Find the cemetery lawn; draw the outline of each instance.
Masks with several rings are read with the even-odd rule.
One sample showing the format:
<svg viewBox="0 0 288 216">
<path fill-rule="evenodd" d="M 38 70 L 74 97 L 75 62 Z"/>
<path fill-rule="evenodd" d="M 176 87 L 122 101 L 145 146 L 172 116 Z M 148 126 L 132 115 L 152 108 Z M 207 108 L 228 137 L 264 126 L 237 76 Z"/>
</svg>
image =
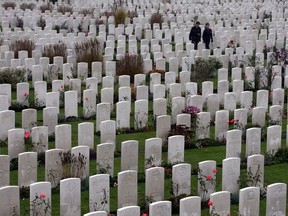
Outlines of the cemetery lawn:
<svg viewBox="0 0 288 216">
<path fill-rule="evenodd" d="M 197 169 L 198 165 L 198 162 L 206 160 L 215 160 L 217 163 L 217 183 L 217 191 L 221 191 L 222 174 L 221 169 L 222 160 L 225 159 L 225 145 L 222 146 L 208 147 L 196 149 L 189 149 L 185 150 L 185 162 L 192 164 L 192 169 Z M 121 150 L 120 146 L 122 141 L 133 140 L 139 140 L 139 158 L 138 167 L 139 173 L 144 173 L 144 149 L 145 139 L 156 137 L 155 128 L 147 132 L 141 132 L 117 134 L 117 152 Z M 276 164 L 278 165 L 265 166 L 264 176 L 266 185 L 278 182 L 288 183 L 287 164 Z M 60 193 L 58 189 L 52 193 L 52 215 L 60 215 Z M 72 128 L 72 145 L 77 147 L 78 124 L 82 122 L 88 122 L 80 119 L 73 122 L 65 122 L 65 124 L 71 124 Z M 82 214 L 89 212 L 89 193 L 87 189 L 81 192 L 81 206 Z M 110 210 L 113 212 L 117 210 L 117 188 L 112 187 L 110 191 Z M 191 183 L 191 191 L 192 195 L 197 195 L 197 176 L 192 174 Z M 170 191 L 172 179 L 165 179 L 165 199 L 171 196 Z M 18 170 L 15 171 L 11 171 L 10 177 L 11 185 L 18 185 Z M 24 213 L 29 209 L 29 198 L 21 199 L 21 212 Z M 115 157 L 114 168 L 114 175 L 121 171 L 121 162 L 120 157 Z M 145 183 L 138 183 L 138 199 L 145 196 Z M 38 181 L 45 181 L 45 171 L 44 167 L 38 167 Z M 96 173 L 96 160 L 90 160 L 90 176 L 95 175 Z M 260 215 L 265 215 L 266 201 L 265 199 L 260 202 Z M 21 127 L 21 112 L 16 112 L 16 127 Z M 38 125 L 42 125 L 43 121 L 42 110 L 37 111 Z M 236 205 L 231 205 L 231 215 L 237 215 L 238 209 L 238 204 Z M 262 154 L 265 154 L 266 150 L 266 142 L 264 141 L 261 145 Z M 100 140 L 100 136 L 95 134 L 95 145 L 99 144 Z M 286 119 L 283 120 L 283 134 L 286 134 Z M 167 152 L 162 152 L 162 160 L 167 161 Z M 54 141 L 49 143 L 49 150 L 55 147 Z M 209 215 L 208 209 L 202 210 L 202 215 Z M 211 138 L 214 138 L 214 125 L 211 129 Z M 7 154 L 8 148 L 2 148 L 2 153 Z M 242 146 L 242 152 L 245 152 L 245 143 Z M 79 116 L 81 116 L 82 109 L 79 107 Z M 240 173 L 245 173 L 247 169 L 242 169 Z M 149 124 L 152 128 L 152 121 L 150 117 Z M 285 139 L 282 139 L 282 145 L 285 146 Z M 151 111 L 153 107 L 149 106 L 149 110 Z M 61 113 L 63 114 L 65 110 L 61 109 Z M 95 120 L 89 120 L 89 122 L 95 122 Z"/>
</svg>

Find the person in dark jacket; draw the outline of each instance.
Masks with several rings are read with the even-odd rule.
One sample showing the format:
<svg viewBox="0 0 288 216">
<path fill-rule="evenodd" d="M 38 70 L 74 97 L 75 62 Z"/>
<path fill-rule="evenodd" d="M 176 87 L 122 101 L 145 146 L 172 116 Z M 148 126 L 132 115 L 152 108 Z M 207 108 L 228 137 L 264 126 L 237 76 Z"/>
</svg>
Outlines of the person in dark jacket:
<svg viewBox="0 0 288 216">
<path fill-rule="evenodd" d="M 200 42 L 201 38 L 201 33 L 200 22 L 197 21 L 195 24 L 195 26 L 193 26 L 191 30 L 189 35 L 189 39 L 194 45 L 194 49 L 197 50 L 198 48 L 198 43 Z"/>
<path fill-rule="evenodd" d="M 205 26 L 205 28 L 203 32 L 202 38 L 204 43 L 205 43 L 205 47 L 206 49 L 210 49 L 210 42 L 213 43 L 212 29 L 211 31 L 209 23 L 206 23 Z"/>
</svg>

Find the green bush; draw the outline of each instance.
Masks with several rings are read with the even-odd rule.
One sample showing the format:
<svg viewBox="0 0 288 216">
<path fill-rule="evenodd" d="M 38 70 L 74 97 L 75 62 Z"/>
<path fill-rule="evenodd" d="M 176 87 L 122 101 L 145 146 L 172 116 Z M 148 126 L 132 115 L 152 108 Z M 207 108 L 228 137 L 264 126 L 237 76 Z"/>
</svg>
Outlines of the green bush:
<svg viewBox="0 0 288 216">
<path fill-rule="evenodd" d="M 205 58 L 199 57 L 201 58 L 197 58 L 195 64 L 194 73 L 192 73 L 192 78 L 193 80 L 198 82 L 201 83 L 204 81 L 208 80 L 214 76 L 218 70 L 219 69 L 223 66 L 221 62 L 218 58 L 214 57 Z"/>
<path fill-rule="evenodd" d="M 9 69 L 11 68 L 0 71 L 0 84 L 11 84 L 11 86 L 12 90 L 16 90 L 17 86 L 17 82 L 18 83 L 25 81 L 25 75 L 26 71 L 23 69 Z"/>
</svg>

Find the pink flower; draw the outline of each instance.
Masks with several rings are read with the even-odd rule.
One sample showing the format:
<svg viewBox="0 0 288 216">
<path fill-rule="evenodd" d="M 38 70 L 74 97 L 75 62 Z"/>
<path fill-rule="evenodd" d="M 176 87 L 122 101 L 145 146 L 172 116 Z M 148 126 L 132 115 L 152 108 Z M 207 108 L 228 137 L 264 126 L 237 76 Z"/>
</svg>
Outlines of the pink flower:
<svg viewBox="0 0 288 216">
<path fill-rule="evenodd" d="M 214 202 L 210 200 L 208 203 L 208 206 L 210 206 L 214 204 Z"/>
<path fill-rule="evenodd" d="M 28 95 L 29 94 L 25 92 L 24 95 L 24 97 L 27 97 Z"/>
<path fill-rule="evenodd" d="M 143 213 L 142 216 L 148 216 L 148 214 L 147 213 Z"/>
<path fill-rule="evenodd" d="M 65 87 L 62 85 L 61 88 L 62 89 Z"/>
<path fill-rule="evenodd" d="M 38 196 L 43 199 L 44 198 L 46 197 L 46 194 L 44 193 L 42 193 Z"/>
<path fill-rule="evenodd" d="M 219 171 L 217 169 L 212 169 L 214 170 L 211 172 L 216 173 Z"/>
<path fill-rule="evenodd" d="M 212 178 L 212 176 L 210 175 L 209 176 L 208 174 L 207 179 L 209 182 Z"/>
<path fill-rule="evenodd" d="M 246 75 L 244 75 L 244 79 L 247 79 L 249 77 Z"/>
<path fill-rule="evenodd" d="M 29 139 L 30 138 L 30 134 L 27 130 L 25 133 L 25 139 Z"/>
</svg>

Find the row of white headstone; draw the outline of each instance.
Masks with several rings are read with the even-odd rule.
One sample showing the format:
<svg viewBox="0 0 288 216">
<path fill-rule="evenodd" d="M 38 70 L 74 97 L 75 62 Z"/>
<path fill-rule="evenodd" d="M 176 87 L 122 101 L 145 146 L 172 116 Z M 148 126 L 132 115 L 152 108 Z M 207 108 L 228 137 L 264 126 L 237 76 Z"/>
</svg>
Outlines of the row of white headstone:
<svg viewBox="0 0 288 216">
<path fill-rule="evenodd" d="M 140 216 L 140 207 L 137 206 L 137 173 L 134 171 L 126 171 L 118 173 L 118 205 L 117 216 Z M 85 216 L 107 216 L 109 212 L 110 204 L 109 198 L 110 194 L 109 181 L 109 175 L 102 174 L 89 177 L 89 209 L 90 213 L 85 214 Z M 81 215 L 81 180 L 78 178 L 71 178 L 60 181 L 60 215 L 72 215 L 74 216 Z M 39 182 L 30 185 L 30 214 L 35 215 L 52 215 L 51 200 L 51 186 L 50 182 Z M 267 186 L 266 211 L 266 215 L 277 215 L 282 216 L 286 215 L 287 185 L 283 183 L 276 183 Z M 260 198 L 260 187 L 247 187 L 239 190 L 239 213 L 242 215 L 252 215 L 259 216 Z M 13 215 L 20 215 L 19 190 L 19 186 L 7 186 L 0 188 L 0 192 L 2 199 L 0 205 L 1 209 L 0 216 Z M 219 192 L 211 193 L 209 197 L 210 213 L 225 215 L 230 215 L 230 204 L 231 194 L 227 191 L 221 191 Z M 201 215 L 201 199 L 198 195 L 180 199 L 180 216 L 191 215 Z M 167 216 L 172 216 L 172 207 L 170 201 L 155 201 L 149 205 L 149 215 L 154 216 L 164 215 Z M 160 184 L 152 178 L 153 173 L 151 173 L 152 181 L 150 182 Z M 44 205 L 39 203 L 44 201 Z"/>
</svg>

